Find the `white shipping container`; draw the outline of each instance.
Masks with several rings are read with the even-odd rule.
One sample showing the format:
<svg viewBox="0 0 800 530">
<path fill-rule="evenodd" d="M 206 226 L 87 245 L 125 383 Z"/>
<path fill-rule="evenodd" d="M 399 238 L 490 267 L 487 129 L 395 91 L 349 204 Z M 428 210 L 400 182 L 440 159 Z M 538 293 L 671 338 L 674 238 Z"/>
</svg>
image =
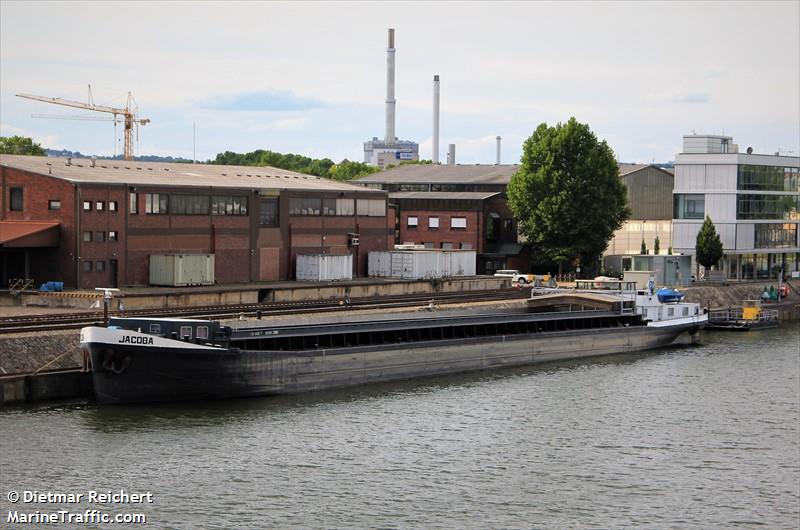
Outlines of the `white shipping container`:
<svg viewBox="0 0 800 530">
<path fill-rule="evenodd" d="M 341 255 L 319 254 L 320 255 L 298 255 L 296 261 L 296 279 L 300 281 L 322 281 L 345 280 L 352 279 L 353 263 L 353 256 L 349 254 L 345 255 Z"/>
<path fill-rule="evenodd" d="M 215 263 L 214 254 L 168 254 L 166 255 L 151 255 L 149 272 L 151 285 L 165 286 L 213 285 L 215 281 Z"/>
<path fill-rule="evenodd" d="M 378 251 L 370 252 L 368 256 L 368 272 L 370 277 L 386 277 L 408 279 L 424 279 L 463 276 L 474 276 L 476 271 L 476 251 L 426 250 L 395 250 L 393 251 Z"/>
</svg>

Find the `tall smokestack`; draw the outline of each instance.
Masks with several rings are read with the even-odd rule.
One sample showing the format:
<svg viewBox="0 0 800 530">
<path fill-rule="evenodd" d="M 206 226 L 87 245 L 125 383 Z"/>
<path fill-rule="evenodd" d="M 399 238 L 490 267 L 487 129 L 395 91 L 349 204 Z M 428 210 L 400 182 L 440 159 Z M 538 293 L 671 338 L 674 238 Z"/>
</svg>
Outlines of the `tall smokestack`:
<svg viewBox="0 0 800 530">
<path fill-rule="evenodd" d="M 501 164 L 501 137 L 497 135 L 496 140 L 496 164 L 499 165 Z"/>
<path fill-rule="evenodd" d="M 394 36 L 394 29 L 389 27 L 388 32 L 387 65 L 387 76 L 385 122 L 385 145 L 393 145 L 396 137 L 395 132 L 395 107 L 396 103 L 395 96 L 395 57 Z"/>
<path fill-rule="evenodd" d="M 449 144 L 448 148 L 447 163 L 449 165 L 455 165 L 455 151 L 456 145 L 454 144 Z"/>
<path fill-rule="evenodd" d="M 433 86 L 433 127 L 432 150 L 432 164 L 439 164 L 439 128 L 440 88 L 439 75 L 434 75 Z"/>
</svg>

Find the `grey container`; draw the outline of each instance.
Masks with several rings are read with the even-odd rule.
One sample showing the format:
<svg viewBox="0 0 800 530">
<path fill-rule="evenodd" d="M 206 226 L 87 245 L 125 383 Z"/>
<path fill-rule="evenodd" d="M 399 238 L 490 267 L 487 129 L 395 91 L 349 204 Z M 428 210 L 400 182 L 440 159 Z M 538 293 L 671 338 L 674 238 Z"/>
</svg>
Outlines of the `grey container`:
<svg viewBox="0 0 800 530">
<path fill-rule="evenodd" d="M 408 250 L 374 251 L 368 254 L 368 272 L 371 277 L 381 277 L 411 279 L 419 279 L 442 278 L 462 276 L 474 276 L 476 271 L 476 251 L 448 250 Z"/>
<path fill-rule="evenodd" d="M 157 286 L 178 286 L 213 285 L 215 281 L 215 263 L 214 254 L 167 254 L 163 255 L 151 255 L 149 268 L 150 284 Z"/>
<path fill-rule="evenodd" d="M 344 255 L 318 254 L 316 255 L 298 255 L 296 259 L 296 279 L 300 281 L 323 281 L 350 280 L 353 276 L 353 256 L 349 254 Z"/>
</svg>

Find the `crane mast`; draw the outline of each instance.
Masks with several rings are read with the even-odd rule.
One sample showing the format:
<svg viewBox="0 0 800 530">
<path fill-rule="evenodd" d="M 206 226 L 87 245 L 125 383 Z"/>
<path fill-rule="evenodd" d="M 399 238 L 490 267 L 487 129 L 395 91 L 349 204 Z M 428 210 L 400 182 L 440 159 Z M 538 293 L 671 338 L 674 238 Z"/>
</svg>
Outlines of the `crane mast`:
<svg viewBox="0 0 800 530">
<path fill-rule="evenodd" d="M 48 97 L 29 94 L 15 94 L 19 97 L 47 103 L 93 111 L 100 112 L 109 113 L 113 115 L 112 121 L 115 121 L 119 115 L 124 123 L 124 142 L 123 155 L 125 160 L 132 160 L 134 151 L 133 138 L 133 133 L 134 125 L 143 126 L 151 122 L 149 118 L 139 118 L 136 113 L 138 109 L 132 95 L 129 91 L 125 108 L 118 108 L 107 106 L 94 104 L 90 86 L 89 97 L 89 103 L 54 97 Z"/>
</svg>

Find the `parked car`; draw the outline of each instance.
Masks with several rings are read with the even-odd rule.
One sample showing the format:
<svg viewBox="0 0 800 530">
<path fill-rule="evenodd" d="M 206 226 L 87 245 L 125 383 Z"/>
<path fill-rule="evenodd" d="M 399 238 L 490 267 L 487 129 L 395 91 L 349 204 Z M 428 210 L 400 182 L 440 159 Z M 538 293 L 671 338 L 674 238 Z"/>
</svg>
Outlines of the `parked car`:
<svg viewBox="0 0 800 530">
<path fill-rule="evenodd" d="M 522 285 L 534 282 L 533 281 L 533 275 L 525 274 L 521 273 L 517 270 L 504 269 L 495 271 L 494 276 L 505 277 L 511 278 L 512 284 L 517 283 Z"/>
</svg>

